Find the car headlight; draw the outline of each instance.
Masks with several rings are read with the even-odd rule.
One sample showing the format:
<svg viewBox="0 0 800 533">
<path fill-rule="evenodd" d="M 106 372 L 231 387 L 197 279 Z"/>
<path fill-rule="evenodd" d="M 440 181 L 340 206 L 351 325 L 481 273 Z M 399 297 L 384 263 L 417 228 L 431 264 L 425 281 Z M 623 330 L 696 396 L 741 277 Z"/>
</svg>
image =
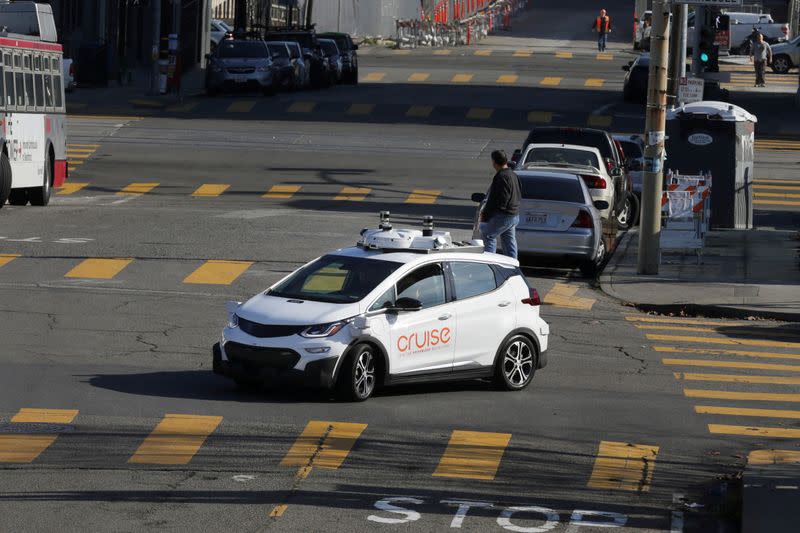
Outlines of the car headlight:
<svg viewBox="0 0 800 533">
<path fill-rule="evenodd" d="M 237 328 L 238 326 L 238 315 L 235 313 L 231 313 L 230 315 L 229 313 L 228 327 L 231 328 Z"/>
<path fill-rule="evenodd" d="M 349 321 L 339 321 L 330 323 L 314 325 L 307 328 L 299 334 L 302 336 L 308 338 L 319 338 L 332 336 L 340 331 Z"/>
</svg>

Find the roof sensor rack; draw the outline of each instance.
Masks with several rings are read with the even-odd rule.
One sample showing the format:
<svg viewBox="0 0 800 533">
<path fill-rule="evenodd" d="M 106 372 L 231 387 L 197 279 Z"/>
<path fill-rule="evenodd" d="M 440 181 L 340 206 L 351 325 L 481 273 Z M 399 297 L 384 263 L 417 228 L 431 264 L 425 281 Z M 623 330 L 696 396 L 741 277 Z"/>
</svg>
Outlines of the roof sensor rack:
<svg viewBox="0 0 800 533">
<path fill-rule="evenodd" d="M 433 253 L 455 252 L 484 253 L 484 245 L 479 241 L 453 241 L 449 231 L 434 231 L 434 220 L 432 216 L 424 216 L 421 230 L 409 229 L 394 229 L 391 223 L 389 211 L 380 211 L 380 223 L 377 229 L 366 228 L 361 231 L 361 239 L 357 242 L 357 246 L 366 250 L 376 250 L 388 252 Z"/>
</svg>

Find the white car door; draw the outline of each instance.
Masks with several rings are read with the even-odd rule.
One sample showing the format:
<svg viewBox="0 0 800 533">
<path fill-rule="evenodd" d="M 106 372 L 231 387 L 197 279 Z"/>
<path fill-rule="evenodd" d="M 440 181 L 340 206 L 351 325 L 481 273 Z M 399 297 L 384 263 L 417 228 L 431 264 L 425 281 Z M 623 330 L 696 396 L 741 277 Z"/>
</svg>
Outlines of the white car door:
<svg viewBox="0 0 800 533">
<path fill-rule="evenodd" d="M 420 310 L 384 314 L 380 319 L 386 322 L 384 330 L 388 331 L 389 343 L 390 373 L 395 376 L 404 374 L 443 371 L 450 371 L 452 367 L 454 348 L 456 342 L 455 319 L 453 304 L 448 302 L 448 297 L 442 263 L 431 263 L 419 267 L 397 281 L 395 303 L 403 298 L 418 300 L 423 305 Z M 378 300 L 391 301 L 391 295 Z"/>
<path fill-rule="evenodd" d="M 492 267 L 486 263 L 463 261 L 451 261 L 448 266 L 453 278 L 457 332 L 453 370 L 476 368 L 480 366 L 489 366 L 493 364 L 495 355 L 502 341 L 515 327 L 516 303 L 513 292 L 507 283 L 498 287 L 495 273 Z"/>
</svg>

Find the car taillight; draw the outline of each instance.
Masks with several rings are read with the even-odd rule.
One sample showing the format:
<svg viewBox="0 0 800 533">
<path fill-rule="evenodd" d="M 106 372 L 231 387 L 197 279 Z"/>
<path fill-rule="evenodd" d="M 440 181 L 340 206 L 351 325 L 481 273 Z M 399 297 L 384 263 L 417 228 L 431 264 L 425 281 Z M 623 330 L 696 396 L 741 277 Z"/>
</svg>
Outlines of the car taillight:
<svg viewBox="0 0 800 533">
<path fill-rule="evenodd" d="M 593 228 L 593 221 L 590 213 L 584 210 L 580 210 L 578 215 L 576 219 L 573 223 L 571 227 L 576 228 Z"/>
<path fill-rule="evenodd" d="M 534 306 L 541 306 L 541 301 L 540 296 L 535 288 L 529 288 L 529 297 L 522 300 L 523 304 Z"/>
<path fill-rule="evenodd" d="M 601 177 L 597 176 L 589 175 L 580 175 L 586 184 L 588 188 L 593 189 L 607 189 L 607 183 L 605 179 Z"/>
</svg>

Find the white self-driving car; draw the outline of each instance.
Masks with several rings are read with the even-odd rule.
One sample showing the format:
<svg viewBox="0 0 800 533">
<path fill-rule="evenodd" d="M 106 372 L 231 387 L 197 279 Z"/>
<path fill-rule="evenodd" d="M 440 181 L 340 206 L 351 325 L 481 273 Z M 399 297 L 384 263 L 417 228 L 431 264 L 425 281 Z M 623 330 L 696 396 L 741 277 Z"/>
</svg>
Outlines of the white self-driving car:
<svg viewBox="0 0 800 533">
<path fill-rule="evenodd" d="M 536 290 L 529 286 L 515 259 L 483 252 L 481 243 L 455 243 L 448 232 L 434 231 L 432 221 L 427 216 L 423 230 L 392 229 L 387 213 L 383 213 L 379 229 L 364 229 L 356 247 L 339 249 L 310 262 L 249 301 L 228 304 L 229 318 L 220 342 L 213 348 L 213 370 L 249 388 L 269 381 L 295 379 L 308 386 L 336 389 L 343 397 L 357 401 L 366 400 L 378 386 L 413 382 L 492 378 L 504 390 L 521 390 L 529 384 L 536 370 L 546 366 L 549 326 L 539 315 L 540 300 Z"/>
</svg>

